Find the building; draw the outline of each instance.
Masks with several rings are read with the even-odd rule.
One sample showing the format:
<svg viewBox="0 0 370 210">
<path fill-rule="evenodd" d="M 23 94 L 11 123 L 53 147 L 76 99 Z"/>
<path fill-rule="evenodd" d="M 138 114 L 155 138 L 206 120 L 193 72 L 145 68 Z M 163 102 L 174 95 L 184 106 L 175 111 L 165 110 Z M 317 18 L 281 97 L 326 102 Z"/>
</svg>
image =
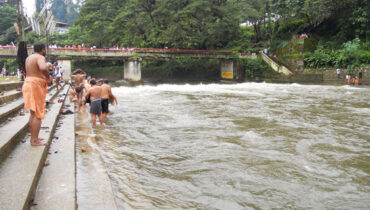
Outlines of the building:
<svg viewBox="0 0 370 210">
<path fill-rule="evenodd" d="M 63 34 L 67 32 L 68 32 L 68 31 L 70 27 L 70 25 L 66 23 L 60 22 L 56 22 L 55 31 L 56 32 L 60 33 L 58 34 Z"/>
</svg>

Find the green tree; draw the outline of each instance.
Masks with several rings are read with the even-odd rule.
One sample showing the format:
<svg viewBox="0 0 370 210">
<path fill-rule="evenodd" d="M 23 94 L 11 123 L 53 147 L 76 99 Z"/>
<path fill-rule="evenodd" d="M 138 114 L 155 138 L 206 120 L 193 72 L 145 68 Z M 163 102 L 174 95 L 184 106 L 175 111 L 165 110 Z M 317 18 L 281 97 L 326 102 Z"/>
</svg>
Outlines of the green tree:
<svg viewBox="0 0 370 210">
<path fill-rule="evenodd" d="M 7 4 L 6 4 L 0 7 L 0 13 L 2 17 L 0 19 L 0 44 L 5 45 L 3 44 L 8 44 L 13 41 L 13 42 L 17 39 L 17 35 L 14 28 L 14 23 L 18 22 L 17 21 L 17 13 L 16 9 Z"/>
</svg>

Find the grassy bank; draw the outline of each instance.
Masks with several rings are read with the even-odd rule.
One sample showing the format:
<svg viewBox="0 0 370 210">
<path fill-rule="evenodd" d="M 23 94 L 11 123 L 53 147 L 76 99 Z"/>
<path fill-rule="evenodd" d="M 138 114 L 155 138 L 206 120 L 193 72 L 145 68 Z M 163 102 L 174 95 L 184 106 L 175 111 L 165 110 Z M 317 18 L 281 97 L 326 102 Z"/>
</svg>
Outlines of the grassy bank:
<svg viewBox="0 0 370 210">
<path fill-rule="evenodd" d="M 164 61 L 144 61 L 142 67 L 142 73 L 143 77 L 152 78 L 160 78 L 183 79 L 205 79 L 210 80 L 219 79 L 220 74 L 219 73 L 219 61 L 214 59 L 200 59 L 182 58 L 177 59 L 173 59 Z"/>
<path fill-rule="evenodd" d="M 0 77 L 0 83 L 5 82 L 16 82 L 21 80 L 17 77 L 4 77 L 6 78 Z"/>
<path fill-rule="evenodd" d="M 123 61 L 74 61 L 72 64 L 72 69 L 75 70 L 79 68 L 85 71 L 89 75 L 93 77 L 100 78 L 104 78 L 112 80 L 119 80 L 123 78 Z"/>
</svg>

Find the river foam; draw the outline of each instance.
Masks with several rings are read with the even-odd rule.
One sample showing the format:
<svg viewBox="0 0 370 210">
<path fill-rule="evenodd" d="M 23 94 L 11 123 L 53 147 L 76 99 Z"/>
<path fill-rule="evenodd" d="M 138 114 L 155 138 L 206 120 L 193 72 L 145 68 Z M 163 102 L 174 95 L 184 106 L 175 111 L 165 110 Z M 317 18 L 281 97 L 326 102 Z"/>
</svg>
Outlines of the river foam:
<svg viewBox="0 0 370 210">
<path fill-rule="evenodd" d="M 370 184 L 368 163 L 370 151 L 370 142 L 368 129 L 370 125 L 370 89 L 357 87 L 289 84 L 243 83 L 239 84 L 166 84 L 151 86 L 147 85 L 136 87 L 113 87 L 113 93 L 117 96 L 119 103 L 118 107 L 113 107 L 107 123 L 105 131 L 97 131 L 98 143 L 108 170 L 117 200 L 121 208 L 134 209 L 201 209 L 292 208 L 307 209 L 367 208 L 370 204 L 369 200 Z"/>
</svg>

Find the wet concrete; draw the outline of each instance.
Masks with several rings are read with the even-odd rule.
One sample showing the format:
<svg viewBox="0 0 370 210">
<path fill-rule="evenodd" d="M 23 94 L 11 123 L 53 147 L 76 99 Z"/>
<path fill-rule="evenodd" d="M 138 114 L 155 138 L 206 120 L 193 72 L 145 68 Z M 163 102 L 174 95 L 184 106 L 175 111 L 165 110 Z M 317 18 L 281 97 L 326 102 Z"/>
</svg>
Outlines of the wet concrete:
<svg viewBox="0 0 370 210">
<path fill-rule="evenodd" d="M 44 168 L 39 182 L 34 201 L 35 205 L 30 209 L 37 210 L 69 210 L 76 209 L 76 184 L 75 173 L 76 175 L 75 166 L 75 147 L 74 124 L 74 114 L 69 115 L 61 115 L 58 124 L 56 131 L 51 144 L 47 158 L 51 164 Z M 69 110 L 73 111 L 73 105 L 67 97 L 63 110 Z M 66 107 L 67 104 L 71 107 Z"/>
<path fill-rule="evenodd" d="M 48 147 L 41 146 L 39 147 L 34 147 L 30 146 L 29 137 L 26 142 L 18 145 L 17 146 L 0 166 L 0 209 L 28 209 L 32 202 L 37 184 L 42 171 L 43 165 L 47 155 Z M 39 136 L 50 144 L 52 136 L 54 132 L 58 115 L 63 104 L 61 103 L 55 103 L 51 108 L 46 117 L 42 122 L 41 126 L 48 129 L 41 129 Z M 64 90 L 64 93 L 68 90 Z"/>
<path fill-rule="evenodd" d="M 112 210 L 117 209 L 116 204 L 111 185 L 110 179 L 109 179 L 105 165 L 102 159 L 95 140 L 95 135 L 92 128 L 91 129 L 89 118 L 87 113 L 77 113 L 76 128 L 76 148 L 77 188 L 77 203 L 78 209 L 86 210 L 93 209 L 103 209 Z M 86 153 L 81 151 L 82 148 L 86 149 Z"/>
</svg>

